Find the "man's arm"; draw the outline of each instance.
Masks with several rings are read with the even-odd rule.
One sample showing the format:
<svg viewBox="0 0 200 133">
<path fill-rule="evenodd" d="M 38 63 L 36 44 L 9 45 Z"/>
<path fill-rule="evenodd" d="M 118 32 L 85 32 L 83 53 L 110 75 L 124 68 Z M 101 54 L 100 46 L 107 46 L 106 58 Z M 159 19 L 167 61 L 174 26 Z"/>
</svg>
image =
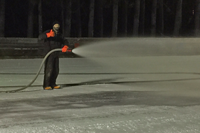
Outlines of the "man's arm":
<svg viewBox="0 0 200 133">
<path fill-rule="evenodd" d="M 51 36 L 47 36 L 51 33 L 51 30 L 48 30 L 44 32 L 39 35 L 38 39 L 40 40 L 44 40 L 48 38 L 49 37 Z"/>
</svg>

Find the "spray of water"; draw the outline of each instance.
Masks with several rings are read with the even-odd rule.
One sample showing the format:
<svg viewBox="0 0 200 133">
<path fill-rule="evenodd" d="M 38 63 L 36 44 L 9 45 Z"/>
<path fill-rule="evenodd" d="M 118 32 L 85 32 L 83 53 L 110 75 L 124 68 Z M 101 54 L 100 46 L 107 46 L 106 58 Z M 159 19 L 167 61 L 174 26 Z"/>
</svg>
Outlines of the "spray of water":
<svg viewBox="0 0 200 133">
<path fill-rule="evenodd" d="M 167 66 L 169 63 L 164 61 L 170 56 L 170 60 L 173 59 L 173 56 L 180 56 L 195 55 L 200 54 L 200 51 L 198 43 L 198 39 L 178 38 L 127 38 L 121 39 L 115 38 L 111 38 L 105 41 L 93 42 L 89 44 L 81 46 L 73 50 L 73 52 L 94 62 L 100 65 L 106 66 L 104 70 L 108 69 L 114 72 L 142 72 L 146 71 L 147 72 L 152 71 L 150 72 L 158 71 L 161 67 L 158 66 L 161 64 L 165 64 L 164 68 L 169 69 Z M 157 66 L 154 65 L 157 64 Z"/>
<path fill-rule="evenodd" d="M 81 56 L 90 58 L 97 57 L 121 57 L 142 56 L 158 56 L 181 55 L 191 55 L 195 54 L 194 51 L 196 51 L 196 47 L 193 46 L 195 45 L 191 45 L 191 40 L 192 39 L 182 38 L 178 38 L 174 39 L 170 38 L 126 38 L 124 39 L 112 38 L 105 41 L 103 41 L 93 42 L 86 45 L 83 45 L 73 50 L 73 52 Z M 192 41 L 194 42 L 195 40 L 194 38 Z"/>
<path fill-rule="evenodd" d="M 86 45 L 81 46 L 73 50 L 73 52 L 84 57 L 92 58 L 97 57 L 99 58 L 104 57 L 114 57 L 125 56 L 129 56 L 134 55 L 137 51 L 137 49 L 133 48 L 135 47 L 133 46 L 138 44 L 132 39 L 122 39 L 118 40 L 114 39 L 115 40 L 111 39 L 110 40 L 97 42 L 90 43 Z"/>
</svg>

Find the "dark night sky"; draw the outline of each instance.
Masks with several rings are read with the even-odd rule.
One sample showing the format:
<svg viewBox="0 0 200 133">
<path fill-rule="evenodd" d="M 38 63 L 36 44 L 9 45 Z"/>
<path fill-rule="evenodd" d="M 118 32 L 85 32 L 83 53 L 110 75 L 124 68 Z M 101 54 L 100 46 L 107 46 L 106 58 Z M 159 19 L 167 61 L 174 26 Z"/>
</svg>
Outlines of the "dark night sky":
<svg viewBox="0 0 200 133">
<path fill-rule="evenodd" d="M 6 0 L 6 18 L 5 33 L 6 37 L 26 37 L 27 31 L 28 8 L 29 4 L 28 5 L 28 0 Z M 59 4 L 59 0 L 48 0 L 48 2 L 43 1 L 43 31 L 51 28 L 51 23 L 55 20 L 62 22 L 61 17 L 61 5 Z M 176 4 L 174 0 L 164 0 L 165 2 L 164 15 L 165 13 L 165 35 L 171 35 L 173 31 L 174 20 L 175 16 L 175 9 Z M 189 34 L 194 24 L 192 20 L 192 16 L 191 12 L 194 7 L 194 0 L 189 1 L 187 0 L 183 1 L 183 15 L 182 34 Z M 81 11 L 82 31 L 83 37 L 87 37 L 87 28 L 89 13 L 89 0 L 81 0 Z M 104 36 L 108 37 L 111 35 L 112 25 L 112 5 L 104 8 Z M 76 37 L 78 32 L 77 25 L 77 6 L 75 2 L 73 2 L 72 11 L 72 29 L 71 36 Z M 145 32 L 147 35 L 150 33 L 151 13 L 151 0 L 146 0 L 146 15 L 145 28 L 146 28 Z M 130 6 L 128 17 L 128 32 L 131 36 L 133 28 L 133 24 L 134 8 Z M 96 37 L 100 36 L 100 32 L 98 20 L 98 6 L 96 3 L 95 7 L 96 7 L 95 13 L 94 30 L 95 28 L 94 34 Z M 119 22 L 118 31 L 119 36 L 123 36 L 123 13 L 122 8 L 123 7 L 119 6 Z M 34 29 L 35 29 L 34 33 L 34 37 L 38 37 L 38 21 L 37 14 L 38 16 L 37 5 L 34 10 Z M 157 16 L 157 22 L 159 22 L 159 16 Z"/>
<path fill-rule="evenodd" d="M 28 10 L 29 6 L 28 0 L 6 0 L 6 24 L 5 26 L 6 36 L 13 37 L 26 37 L 27 31 Z M 58 1 L 57 2 L 53 2 L 53 0 L 48 0 L 48 3 L 45 3 L 43 6 L 43 30 L 46 30 L 53 27 L 51 27 L 53 21 L 57 20 L 61 22 L 61 8 Z M 38 36 L 38 9 L 37 4 L 34 9 L 34 36 Z"/>
<path fill-rule="evenodd" d="M 26 35 L 27 23 L 27 19 L 28 13 L 27 8 L 28 10 L 28 0 L 6 0 L 6 7 L 5 24 L 5 28 L 6 36 L 11 36 L 11 37 L 15 36 L 19 36 L 20 37 Z"/>
</svg>

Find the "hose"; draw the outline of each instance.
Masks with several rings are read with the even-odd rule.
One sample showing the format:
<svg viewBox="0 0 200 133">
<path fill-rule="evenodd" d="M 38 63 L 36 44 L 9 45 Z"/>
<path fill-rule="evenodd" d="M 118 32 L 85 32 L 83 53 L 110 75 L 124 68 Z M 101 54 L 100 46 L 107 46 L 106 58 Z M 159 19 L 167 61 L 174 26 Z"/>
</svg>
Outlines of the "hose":
<svg viewBox="0 0 200 133">
<path fill-rule="evenodd" d="M 38 70 L 38 71 L 35 76 L 33 80 L 27 85 L 21 88 L 13 90 L 5 91 L 0 91 L 0 93 L 14 93 L 24 90 L 32 85 L 39 75 L 42 68 L 46 60 L 51 53 L 58 51 L 62 51 L 62 49 L 60 48 L 56 49 L 54 49 L 47 53 L 45 57 L 43 59 Z"/>
</svg>

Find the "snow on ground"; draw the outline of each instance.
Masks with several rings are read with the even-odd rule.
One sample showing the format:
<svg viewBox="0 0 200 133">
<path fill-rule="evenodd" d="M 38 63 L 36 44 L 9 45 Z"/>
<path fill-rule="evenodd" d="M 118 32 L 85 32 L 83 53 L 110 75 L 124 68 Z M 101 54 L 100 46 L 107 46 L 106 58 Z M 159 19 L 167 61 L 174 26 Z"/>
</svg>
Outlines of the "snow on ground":
<svg viewBox="0 0 200 133">
<path fill-rule="evenodd" d="M 199 65 L 200 56 L 144 56 L 142 57 L 125 57 L 93 58 L 89 59 L 83 58 L 64 58 L 60 59 L 60 73 L 57 82 L 63 86 L 61 90 L 46 91 L 42 90 L 43 71 L 33 85 L 33 86 L 21 92 L 8 94 L 0 93 L 0 133 L 92 133 L 120 133 L 124 132 L 131 133 L 200 133 L 200 95 L 200 81 L 200 72 Z M 4 90 L 15 89 L 20 86 L 28 84 L 32 79 L 40 64 L 41 59 L 10 59 L 6 60 L 0 60 L 0 91 Z"/>
</svg>

